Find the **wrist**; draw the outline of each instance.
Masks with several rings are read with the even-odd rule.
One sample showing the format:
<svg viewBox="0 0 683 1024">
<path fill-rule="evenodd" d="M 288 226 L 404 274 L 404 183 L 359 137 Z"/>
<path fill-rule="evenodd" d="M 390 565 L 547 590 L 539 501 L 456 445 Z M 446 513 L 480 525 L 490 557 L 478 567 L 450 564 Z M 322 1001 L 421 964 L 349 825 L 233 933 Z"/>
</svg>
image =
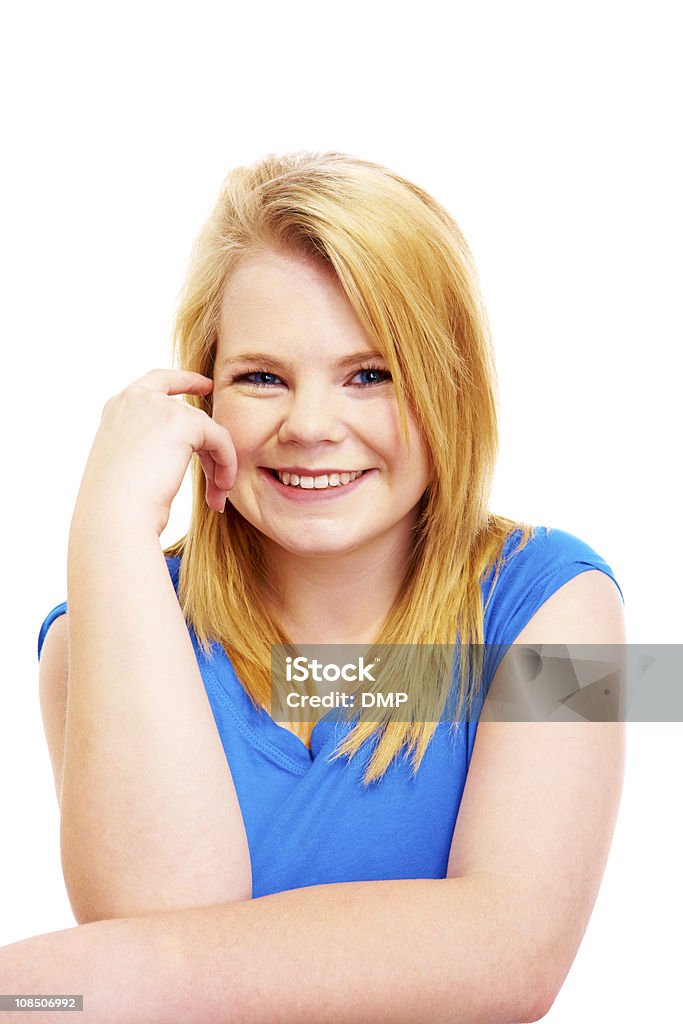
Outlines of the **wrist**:
<svg viewBox="0 0 683 1024">
<path fill-rule="evenodd" d="M 77 500 L 72 517 L 69 532 L 69 546 L 92 543 L 109 548 L 113 545 L 122 543 L 129 547 L 147 543 L 159 546 L 160 538 L 153 521 L 153 517 L 142 515 L 139 510 L 128 507 L 113 506 L 109 501 L 105 505 Z"/>
</svg>

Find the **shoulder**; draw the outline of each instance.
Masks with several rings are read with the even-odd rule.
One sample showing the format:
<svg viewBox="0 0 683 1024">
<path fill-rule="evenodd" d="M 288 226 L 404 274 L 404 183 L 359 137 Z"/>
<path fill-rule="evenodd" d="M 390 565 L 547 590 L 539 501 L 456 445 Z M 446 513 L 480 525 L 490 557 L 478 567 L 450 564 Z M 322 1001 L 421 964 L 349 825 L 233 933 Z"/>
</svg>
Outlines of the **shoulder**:
<svg viewBox="0 0 683 1024">
<path fill-rule="evenodd" d="M 626 640 L 624 609 L 620 589 L 607 574 L 596 569 L 590 568 L 574 576 L 555 590 L 535 612 L 516 638 L 515 642 L 537 645 L 625 644 Z"/>
<path fill-rule="evenodd" d="M 68 628 L 68 602 L 64 601 L 57 605 L 46 615 L 41 624 L 38 635 L 37 651 L 39 661 L 41 661 L 43 649 L 49 636 L 57 637 L 67 634 Z M 175 589 L 177 594 L 181 558 L 165 555 L 166 564 Z M 53 648 L 57 639 L 52 639 L 49 646 Z"/>
<path fill-rule="evenodd" d="M 487 643 L 506 644 L 513 643 L 543 606 L 562 588 L 564 597 L 556 599 L 552 607 L 559 608 L 559 602 L 575 604 L 585 620 L 589 614 L 589 604 L 594 606 L 605 598 L 614 607 L 615 600 L 623 605 L 623 594 L 612 568 L 599 552 L 583 539 L 565 530 L 553 527 L 537 526 L 531 538 L 520 548 L 521 531 L 516 531 L 508 538 L 502 553 L 497 581 L 493 572 L 489 572 L 482 583 L 482 594 L 485 605 L 485 638 Z"/>
</svg>

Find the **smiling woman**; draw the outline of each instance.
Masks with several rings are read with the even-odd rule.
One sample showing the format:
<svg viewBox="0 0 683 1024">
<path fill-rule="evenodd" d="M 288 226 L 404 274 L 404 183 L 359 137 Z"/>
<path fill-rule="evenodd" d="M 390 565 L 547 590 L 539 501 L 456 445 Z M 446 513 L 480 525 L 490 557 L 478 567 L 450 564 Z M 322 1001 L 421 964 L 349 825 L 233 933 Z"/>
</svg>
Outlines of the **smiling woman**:
<svg viewBox="0 0 683 1024">
<path fill-rule="evenodd" d="M 453 643 L 457 635 L 475 645 L 484 642 L 478 578 L 495 562 L 518 523 L 488 512 L 488 499 L 497 451 L 494 368 L 486 317 L 471 256 L 457 225 L 443 207 L 417 186 L 377 165 L 338 154 L 273 158 L 231 174 L 199 239 L 177 322 L 177 353 L 180 364 L 215 379 L 213 395 L 190 401 L 230 428 L 240 467 L 226 510 L 226 530 L 205 512 L 203 475 L 196 476 L 195 513 L 187 538 L 165 550 L 168 556 L 181 556 L 178 595 L 204 651 L 211 637 L 229 652 L 235 671 L 257 707 L 269 708 L 274 684 L 269 668 L 272 643 Z M 353 754 L 374 734 L 378 742 L 363 777 L 366 783 L 379 779 L 407 740 L 413 746 L 418 767 L 435 726 L 423 718 L 400 725 L 394 716 L 360 722 L 341 749 Z M 193 551 L 212 548 L 214 564 L 228 564 L 229 572 L 217 588 L 203 570 L 193 571 Z M 332 491 L 337 473 L 365 470 L 360 479 Z M 309 744 L 311 723 L 283 723 Z M 277 484 L 267 469 L 293 472 L 299 481 Z M 440 692 L 425 695 L 426 706 L 445 699 L 445 681 Z M 520 547 L 534 534 L 531 526 L 521 526 Z M 471 697 L 465 686 L 467 664 L 462 664 L 461 695 Z M 212 255 L 221 252 L 220 267 L 212 264 Z"/>
<path fill-rule="evenodd" d="M 586 542 L 563 530 L 517 522 L 489 510 L 498 447 L 495 370 L 486 315 L 468 245 L 450 214 L 421 188 L 378 164 L 337 153 L 273 156 L 229 174 L 194 251 L 174 330 L 178 370 L 153 370 L 107 402 L 79 492 L 69 543 L 68 600 L 51 611 L 40 628 L 41 699 L 62 816 L 62 851 L 66 885 L 81 928 L 0 949 L 0 981 L 18 989 L 81 991 L 87 981 L 100 1020 L 133 1020 L 132 993 L 149 1020 L 418 1021 L 537 1021 L 551 1005 L 581 942 L 602 877 L 618 808 L 623 768 L 623 731 L 617 723 L 479 722 L 502 654 L 512 643 L 624 643 L 621 594 L 611 567 Z M 274 708 L 287 707 L 287 688 L 273 667 L 278 649 L 293 654 L 306 644 L 359 646 L 412 652 L 410 667 L 389 657 L 371 699 L 343 720 L 328 714 L 308 722 L 275 720 Z M 186 536 L 162 551 L 159 538 L 191 458 L 194 507 Z M 112 964 L 130 980 L 124 998 L 111 982 Z M 313 933 L 322 973 L 301 953 Z M 166 985 L 173 985 L 174 1005 L 163 1005 Z M 59 984 L 44 965 L 60 962 Z"/>
</svg>

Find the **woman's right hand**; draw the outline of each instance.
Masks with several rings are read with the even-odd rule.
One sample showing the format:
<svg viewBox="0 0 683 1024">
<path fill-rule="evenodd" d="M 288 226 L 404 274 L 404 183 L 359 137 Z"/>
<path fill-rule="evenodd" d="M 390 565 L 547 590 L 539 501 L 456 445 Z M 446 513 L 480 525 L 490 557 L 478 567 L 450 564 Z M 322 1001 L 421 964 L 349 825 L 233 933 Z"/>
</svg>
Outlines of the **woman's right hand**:
<svg viewBox="0 0 683 1024">
<path fill-rule="evenodd" d="M 74 516 L 81 514 L 87 518 L 115 515 L 129 524 L 152 527 L 159 537 L 168 523 L 171 505 L 179 490 L 193 453 L 197 452 L 206 478 L 206 500 L 211 509 L 222 513 L 228 492 L 234 485 L 237 469 L 236 453 L 229 431 L 203 411 L 173 397 L 184 394 L 205 395 L 213 388 L 213 379 L 191 371 L 154 368 L 105 402 L 100 424 L 89 454 L 78 495 Z"/>
</svg>

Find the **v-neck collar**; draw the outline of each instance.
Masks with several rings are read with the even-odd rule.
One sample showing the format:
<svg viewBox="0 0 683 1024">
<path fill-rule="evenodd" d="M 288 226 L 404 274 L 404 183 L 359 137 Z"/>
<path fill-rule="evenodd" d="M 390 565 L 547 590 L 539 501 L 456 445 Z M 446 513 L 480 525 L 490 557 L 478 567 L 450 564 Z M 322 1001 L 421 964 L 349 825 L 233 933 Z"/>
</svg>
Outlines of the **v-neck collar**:
<svg viewBox="0 0 683 1024">
<path fill-rule="evenodd" d="M 303 775 L 321 758 L 321 754 L 351 731 L 354 723 L 336 719 L 333 708 L 315 724 L 310 737 L 310 748 L 296 735 L 276 722 L 265 709 L 256 707 L 237 676 L 231 661 L 220 643 L 212 641 L 210 645 L 210 657 L 205 656 L 201 649 L 194 631 L 190 625 L 189 632 L 198 662 L 214 679 L 220 696 L 229 708 L 240 730 L 254 746 L 276 763 L 297 774 Z M 180 556 L 165 556 L 176 595 L 178 591 Z"/>
<path fill-rule="evenodd" d="M 190 630 L 197 656 L 213 676 L 222 692 L 228 699 L 242 731 L 254 746 L 283 766 L 299 774 L 305 774 L 325 751 L 352 729 L 353 723 L 337 720 L 333 708 L 314 724 L 310 739 L 310 748 L 295 734 L 277 723 L 265 709 L 256 706 L 238 678 L 231 661 L 222 646 L 216 640 L 210 644 L 211 657 L 206 658 L 200 650 L 193 630 Z"/>
</svg>

